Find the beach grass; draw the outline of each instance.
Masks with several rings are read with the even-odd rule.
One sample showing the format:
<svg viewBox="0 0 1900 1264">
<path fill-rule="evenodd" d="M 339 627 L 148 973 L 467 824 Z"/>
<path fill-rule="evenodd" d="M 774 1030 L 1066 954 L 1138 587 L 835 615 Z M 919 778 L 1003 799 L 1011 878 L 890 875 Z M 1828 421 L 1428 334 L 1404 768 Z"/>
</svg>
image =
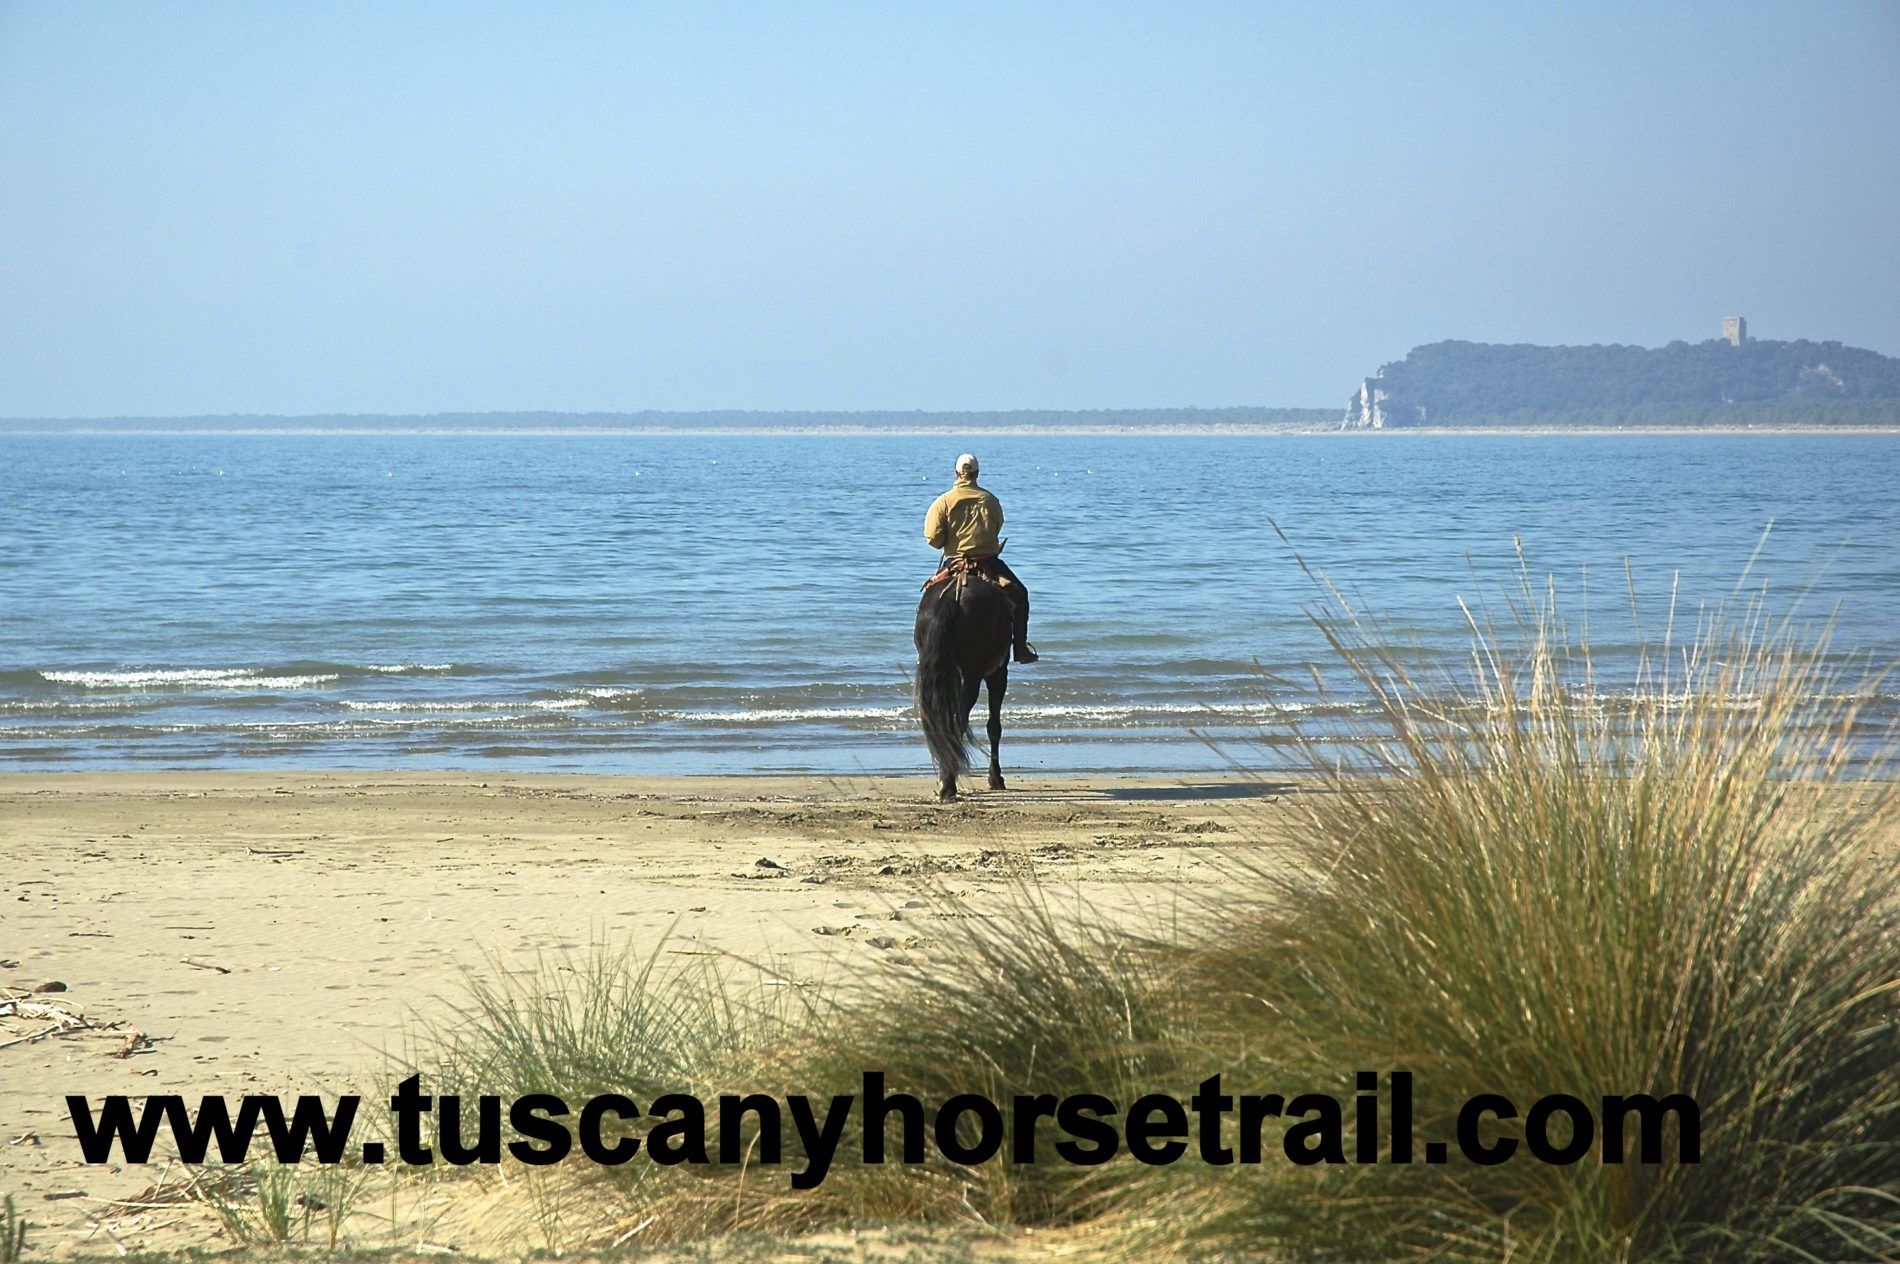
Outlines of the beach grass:
<svg viewBox="0 0 1900 1264">
<path fill-rule="evenodd" d="M 1235 1182 L 1215 1235 L 1315 1258 L 1553 1261 L 1891 1259 L 1900 1248 L 1900 879 L 1890 764 L 1850 742 L 1862 693 L 1825 653 L 1825 634 L 1769 619 L 1758 599 L 1703 614 L 1684 644 L 1667 628 L 1634 682 L 1597 680 L 1585 640 L 1565 627 L 1556 593 L 1525 581 L 1497 621 L 1473 612 L 1473 657 L 1462 671 L 1421 676 L 1399 638 L 1337 598 L 1318 618 L 1336 652 L 1381 705 L 1381 722 L 1346 760 L 1311 759 L 1321 791 L 1304 796 L 1297 864 L 1261 871 L 1249 888 L 1261 904 L 1199 954 L 1208 995 L 1227 996 L 1204 1023 L 1239 1043 L 1271 1033 L 1271 1071 L 1351 1096 L 1353 1071 L 1412 1073 L 1418 1138 L 1453 1136 L 1458 1104 L 1475 1093 L 1500 1093 L 1521 1104 L 1564 1093 L 1595 1106 L 1596 1142 L 1574 1163 L 1401 1163 L 1321 1168 L 1294 1182 Z M 1688 1094 L 1700 1108 L 1699 1160 L 1685 1163 L 1672 1130 L 1656 1163 L 1603 1163 L 1603 1094 Z M 1524 1142 L 1526 1122 L 1491 1120 L 1485 1139 Z M 1559 1146 L 1573 1138 L 1567 1113 L 1556 1117 Z"/>
<path fill-rule="evenodd" d="M 429 1028 L 403 1071 L 419 1071 L 436 1093 L 557 1096 L 570 1103 L 613 1092 L 650 1106 L 668 1094 L 691 1094 L 710 1104 L 723 1094 L 805 1095 L 816 1103 L 863 1092 L 865 1070 L 881 1071 L 886 1095 L 920 1102 L 914 1123 L 900 1101 L 879 1129 L 890 1161 L 878 1166 L 857 1162 L 866 1145 L 863 1102 L 851 1110 L 835 1163 L 815 1188 L 794 1189 L 789 1178 L 811 1164 L 788 1121 L 780 1155 L 762 1159 L 759 1117 L 748 1112 L 730 1135 L 710 1108 L 705 1129 L 708 1163 L 676 1166 L 563 1164 L 551 1181 L 516 1186 L 528 1196 L 499 1200 L 484 1213 L 489 1228 L 534 1239 L 558 1221 L 568 1234 L 546 1248 L 607 1244 L 648 1246 L 736 1233 L 782 1236 L 864 1224 L 933 1223 L 995 1228 L 1075 1224 L 1104 1217 L 1130 1187 L 1128 1162 L 1081 1168 L 1054 1160 L 1054 1125 L 1043 1120 L 1036 1164 L 952 1162 L 941 1155 L 933 1107 L 961 1093 L 1006 1103 L 1017 1093 L 1102 1093 L 1120 1100 L 1185 1084 L 1173 1059 L 1184 1015 L 1178 991 L 1162 975 L 1177 964 L 1152 935 L 1133 935 L 1024 881 L 1002 905 L 964 906 L 940 892 L 935 911 L 951 913 L 958 932 L 934 948 L 928 967 L 900 966 L 829 983 L 792 977 L 773 964 L 698 958 L 670 966 L 662 948 L 639 956 L 601 945 L 584 954 L 470 976 L 468 997 L 453 1020 Z M 908 1126 L 924 1141 L 924 1162 L 903 1162 Z M 974 1119 L 949 1134 L 974 1145 Z"/>
<path fill-rule="evenodd" d="M 9 1193 L 0 1202 L 0 1264 L 13 1264 L 24 1257 L 27 1247 L 29 1222 L 17 1213 L 14 1197 Z"/>
<path fill-rule="evenodd" d="M 796 1232 L 880 1222 L 1079 1227 L 1099 1251 L 1136 1258 L 1201 1254 L 1276 1260 L 1635 1261 L 1891 1260 L 1900 1256 L 1900 871 L 1891 762 L 1855 736 L 1864 683 L 1826 652 L 1825 632 L 1771 619 L 1758 599 L 1703 613 L 1685 635 L 1663 627 L 1633 680 L 1599 680 L 1585 636 L 1566 626 L 1557 593 L 1525 580 L 1494 615 L 1474 610 L 1468 662 L 1427 670 L 1399 636 L 1323 585 L 1318 625 L 1380 713 L 1348 744 L 1314 742 L 1292 852 L 1229 854 L 1230 879 L 1200 896 L 1186 927 L 1118 927 L 1025 885 L 1004 905 L 969 906 L 929 962 L 819 988 L 737 989 L 735 974 L 662 971 L 659 957 L 599 953 L 559 973 L 477 979 L 461 1024 L 437 1034 L 431 1071 L 444 1091 L 595 1093 L 858 1093 L 865 1070 L 933 1105 L 959 1093 L 1179 1097 L 1217 1070 L 1231 1092 L 1329 1093 L 1349 1103 L 1373 1075 L 1383 1095 L 1409 1074 L 1418 1151 L 1401 1163 L 1390 1132 L 1345 1125 L 1342 1151 L 1382 1161 L 1298 1164 L 1279 1157 L 1287 1120 L 1270 1125 L 1264 1166 L 1063 1162 L 1008 1161 L 857 1164 L 864 1138 L 854 1130 L 819 1189 L 787 1189 L 802 1156 L 761 1167 L 755 1126 L 734 1141 L 730 1161 L 674 1168 L 564 1166 L 562 1218 L 584 1245 L 677 1241 L 727 1232 Z M 1521 1107 L 1563 1093 L 1590 1114 L 1553 1113 L 1540 1139 L 1575 1161 L 1426 1162 L 1424 1145 L 1456 1137 L 1461 1102 L 1498 1093 Z M 1602 1162 L 1617 1096 L 1687 1094 L 1693 1112 L 1663 1111 L 1653 1161 Z M 1530 1121 L 1489 1114 L 1478 1133 L 1484 1147 L 1534 1142 Z"/>
</svg>

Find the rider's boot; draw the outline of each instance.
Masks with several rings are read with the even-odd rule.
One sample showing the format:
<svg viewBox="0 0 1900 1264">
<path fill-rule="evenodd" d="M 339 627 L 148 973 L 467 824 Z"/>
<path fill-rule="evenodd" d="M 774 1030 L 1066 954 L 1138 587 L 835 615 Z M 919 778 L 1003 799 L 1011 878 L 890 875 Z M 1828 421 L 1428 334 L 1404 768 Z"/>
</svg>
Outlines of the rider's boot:
<svg viewBox="0 0 1900 1264">
<path fill-rule="evenodd" d="M 1013 613 L 1013 661 L 1018 664 L 1032 664 L 1038 661 L 1039 656 L 1027 640 L 1029 616 L 1027 599 L 1019 585 L 1017 590 L 1018 594 Z"/>
</svg>

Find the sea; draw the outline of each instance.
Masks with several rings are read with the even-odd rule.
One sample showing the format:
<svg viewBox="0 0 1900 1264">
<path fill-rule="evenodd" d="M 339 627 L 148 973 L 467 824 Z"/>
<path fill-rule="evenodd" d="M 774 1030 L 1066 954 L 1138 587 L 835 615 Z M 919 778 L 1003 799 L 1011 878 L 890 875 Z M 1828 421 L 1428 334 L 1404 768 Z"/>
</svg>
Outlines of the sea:
<svg viewBox="0 0 1900 1264">
<path fill-rule="evenodd" d="M 489 769 L 625 773 L 925 773 L 928 765 L 910 700 L 915 603 L 936 562 L 920 527 L 958 452 L 975 451 L 1006 512 L 1007 557 L 1032 590 L 1038 663 L 1010 673 L 1002 761 L 1015 774 L 1269 770 L 1306 758 L 1295 733 L 1350 736 L 1371 717 L 1372 699 L 1331 651 L 1313 615 L 1343 595 L 1423 662 L 1454 672 L 1471 660 L 1471 619 L 1506 618 L 1515 584 L 1554 592 L 1606 681 L 1635 683 L 1638 655 L 1738 594 L 1818 637 L 1868 694 L 1867 733 L 1891 731 L 1897 699 L 1877 673 L 1900 657 L 1900 437 L 1876 434 L 380 433 L 0 434 L 0 766 L 37 770 L 136 768 Z"/>
</svg>

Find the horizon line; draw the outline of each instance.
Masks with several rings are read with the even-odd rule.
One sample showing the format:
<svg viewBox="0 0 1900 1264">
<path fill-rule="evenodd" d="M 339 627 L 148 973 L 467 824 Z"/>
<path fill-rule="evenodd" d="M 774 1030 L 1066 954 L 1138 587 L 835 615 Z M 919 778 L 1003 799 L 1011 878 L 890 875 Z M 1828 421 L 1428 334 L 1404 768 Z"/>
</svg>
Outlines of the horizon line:
<svg viewBox="0 0 1900 1264">
<path fill-rule="evenodd" d="M 21 415 L 0 417 L 0 425 L 47 424 L 69 425 L 151 422 L 265 420 L 275 422 L 335 420 L 538 417 L 629 417 L 800 416 L 855 417 L 1012 416 L 1026 414 L 1077 415 L 1141 413 L 1320 412 L 1343 411 L 1344 405 L 1227 404 L 1223 405 L 1124 405 L 1099 407 L 923 408 L 848 408 L 550 409 L 546 408 L 444 409 L 426 412 L 372 411 L 134 413 L 76 416 Z"/>
</svg>

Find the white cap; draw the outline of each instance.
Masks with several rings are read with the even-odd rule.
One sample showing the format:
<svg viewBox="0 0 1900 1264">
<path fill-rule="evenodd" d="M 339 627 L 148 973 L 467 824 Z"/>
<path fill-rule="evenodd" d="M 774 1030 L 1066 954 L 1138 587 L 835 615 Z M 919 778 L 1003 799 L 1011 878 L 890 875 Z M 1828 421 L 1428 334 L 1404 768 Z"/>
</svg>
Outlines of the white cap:
<svg viewBox="0 0 1900 1264">
<path fill-rule="evenodd" d="M 963 453 L 956 458 L 955 465 L 955 472 L 959 474 L 976 474 L 980 468 L 976 456 L 970 453 Z"/>
</svg>

